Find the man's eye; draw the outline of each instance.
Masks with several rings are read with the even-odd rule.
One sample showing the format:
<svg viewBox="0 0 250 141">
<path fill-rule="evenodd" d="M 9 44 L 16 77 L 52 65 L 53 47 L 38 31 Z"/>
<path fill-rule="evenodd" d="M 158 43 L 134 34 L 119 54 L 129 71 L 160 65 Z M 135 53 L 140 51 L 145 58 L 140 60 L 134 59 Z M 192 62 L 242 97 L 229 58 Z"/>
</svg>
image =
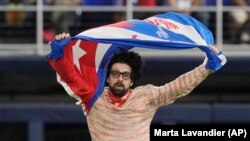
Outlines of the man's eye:
<svg viewBox="0 0 250 141">
<path fill-rule="evenodd" d="M 124 76 L 129 77 L 130 75 L 130 73 L 123 73 Z"/>
<path fill-rule="evenodd" d="M 114 71 L 113 74 L 116 75 L 120 74 L 120 72 Z"/>
</svg>

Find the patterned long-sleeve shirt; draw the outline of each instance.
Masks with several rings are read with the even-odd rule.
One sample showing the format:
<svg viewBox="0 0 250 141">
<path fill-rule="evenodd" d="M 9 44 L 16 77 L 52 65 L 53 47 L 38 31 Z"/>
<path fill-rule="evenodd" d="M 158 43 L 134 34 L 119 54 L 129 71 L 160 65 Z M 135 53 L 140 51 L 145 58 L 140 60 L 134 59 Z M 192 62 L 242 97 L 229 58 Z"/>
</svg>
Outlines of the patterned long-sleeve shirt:
<svg viewBox="0 0 250 141">
<path fill-rule="evenodd" d="M 200 83 L 209 75 L 209 71 L 201 65 L 193 70 L 182 75 L 173 81 L 164 85 L 159 87 L 151 85 L 147 85 L 138 87 L 132 90 L 131 94 L 126 101 L 122 106 L 116 106 L 109 101 L 108 94 L 109 88 L 105 88 L 101 96 L 95 103 L 87 115 L 86 114 L 90 133 L 93 141 L 148 141 L 149 137 L 150 125 L 153 117 L 156 111 L 160 106 L 170 104 L 174 102 L 178 97 L 184 96 L 188 94 Z"/>
</svg>

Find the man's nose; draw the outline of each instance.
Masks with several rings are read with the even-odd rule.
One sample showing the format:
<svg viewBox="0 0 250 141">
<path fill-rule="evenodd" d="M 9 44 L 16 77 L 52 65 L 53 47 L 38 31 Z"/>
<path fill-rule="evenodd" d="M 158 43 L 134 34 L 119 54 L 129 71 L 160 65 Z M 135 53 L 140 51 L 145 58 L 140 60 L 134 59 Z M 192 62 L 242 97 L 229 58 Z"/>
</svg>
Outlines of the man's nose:
<svg viewBox="0 0 250 141">
<path fill-rule="evenodd" d="M 121 80 L 119 81 L 123 80 L 123 77 L 121 73 L 118 78 L 118 80 Z"/>
</svg>

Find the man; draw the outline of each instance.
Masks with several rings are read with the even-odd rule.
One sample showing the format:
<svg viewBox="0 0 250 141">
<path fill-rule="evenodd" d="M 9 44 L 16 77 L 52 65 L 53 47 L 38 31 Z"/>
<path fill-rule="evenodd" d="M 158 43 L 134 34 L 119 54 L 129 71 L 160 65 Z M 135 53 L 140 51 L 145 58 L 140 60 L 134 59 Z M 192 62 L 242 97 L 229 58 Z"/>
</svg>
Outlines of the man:
<svg viewBox="0 0 250 141">
<path fill-rule="evenodd" d="M 131 51 L 124 52 L 116 54 L 112 57 L 108 66 L 108 74 L 107 79 L 108 87 L 105 87 L 101 95 L 97 100 L 92 107 L 86 114 L 87 121 L 92 140 L 99 141 L 119 141 L 123 140 L 126 141 L 131 140 L 142 141 L 149 140 L 149 130 L 151 122 L 156 111 L 161 106 L 173 103 L 177 98 L 188 95 L 191 91 L 205 79 L 210 74 L 214 72 L 206 68 L 206 64 L 209 60 L 206 59 L 203 64 L 188 72 L 180 76 L 175 80 L 160 87 L 151 85 L 140 86 L 133 89 L 131 88 L 136 80 L 140 77 L 140 73 L 142 65 L 142 61 L 139 54 Z M 81 88 L 74 94 L 80 96 L 84 104 L 89 96 L 85 94 L 92 88 L 88 88 L 88 82 L 82 82 L 76 77 L 72 77 L 74 70 L 63 66 L 68 62 L 63 56 L 57 60 L 49 59 L 50 63 L 53 68 L 62 78 L 69 85 L 73 83 Z M 64 33 L 56 36 L 54 40 L 59 41 L 70 37 L 70 35 Z M 214 53 L 218 54 L 219 50 L 213 46 L 210 46 Z"/>
</svg>

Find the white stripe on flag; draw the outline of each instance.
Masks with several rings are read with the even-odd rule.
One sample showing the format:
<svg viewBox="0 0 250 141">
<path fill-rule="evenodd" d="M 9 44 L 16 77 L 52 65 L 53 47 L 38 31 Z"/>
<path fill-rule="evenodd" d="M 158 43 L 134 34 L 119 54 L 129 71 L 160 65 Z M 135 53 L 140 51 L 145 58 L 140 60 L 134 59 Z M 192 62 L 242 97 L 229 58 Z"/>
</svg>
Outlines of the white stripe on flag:
<svg viewBox="0 0 250 141">
<path fill-rule="evenodd" d="M 111 44 L 98 43 L 96 51 L 95 60 L 95 61 L 96 72 L 98 72 L 99 67 L 102 60 L 105 54 L 109 48 L 110 48 Z"/>
</svg>

